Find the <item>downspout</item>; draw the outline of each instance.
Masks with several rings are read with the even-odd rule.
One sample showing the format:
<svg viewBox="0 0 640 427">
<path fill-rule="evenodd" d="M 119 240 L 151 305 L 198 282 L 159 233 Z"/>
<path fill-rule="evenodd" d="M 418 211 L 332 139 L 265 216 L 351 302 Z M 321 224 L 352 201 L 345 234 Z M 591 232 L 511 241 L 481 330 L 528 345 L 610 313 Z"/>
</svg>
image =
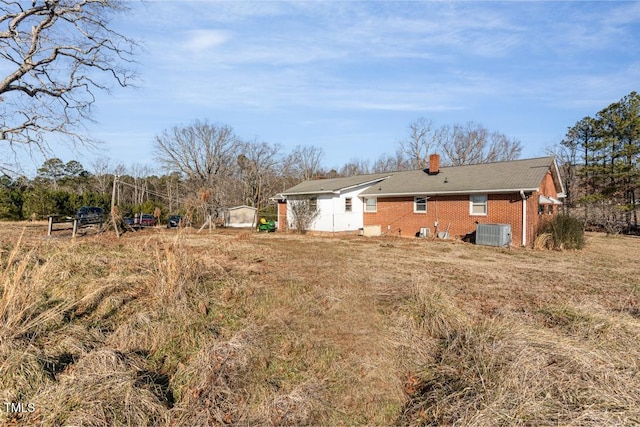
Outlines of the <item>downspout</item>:
<svg viewBox="0 0 640 427">
<path fill-rule="evenodd" d="M 439 223 L 438 206 L 437 200 L 437 196 L 434 196 L 435 213 L 434 232 L 434 237 L 437 237 Z"/>
<path fill-rule="evenodd" d="M 520 194 L 522 199 L 522 246 L 525 247 L 527 246 L 527 221 L 526 214 L 527 216 L 526 202 L 527 198 L 523 190 L 520 190 Z"/>
<path fill-rule="evenodd" d="M 332 213 L 332 233 L 336 234 L 335 233 L 335 205 L 334 207 L 334 211 Z"/>
<path fill-rule="evenodd" d="M 277 214 L 278 230 L 279 231 L 283 231 L 281 227 L 282 227 L 280 211 L 280 205 L 279 201 L 276 201 Z"/>
<path fill-rule="evenodd" d="M 332 233 L 335 234 L 335 217 L 336 205 L 336 201 L 334 197 L 334 200 L 332 204 Z M 337 199 L 338 203 L 341 200 L 339 196 Z"/>
</svg>

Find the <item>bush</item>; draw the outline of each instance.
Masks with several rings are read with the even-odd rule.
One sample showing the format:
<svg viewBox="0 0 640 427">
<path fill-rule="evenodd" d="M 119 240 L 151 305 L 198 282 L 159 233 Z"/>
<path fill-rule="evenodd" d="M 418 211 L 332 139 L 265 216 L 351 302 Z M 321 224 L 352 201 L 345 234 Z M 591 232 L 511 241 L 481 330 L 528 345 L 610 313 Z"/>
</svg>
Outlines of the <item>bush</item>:
<svg viewBox="0 0 640 427">
<path fill-rule="evenodd" d="M 541 246 L 553 249 L 582 249 L 585 243 L 584 228 L 582 222 L 575 218 L 569 215 L 561 215 L 556 216 L 551 219 L 544 222 L 538 227 L 536 242 L 542 242 Z"/>
<path fill-rule="evenodd" d="M 289 210 L 291 218 L 291 226 L 299 233 L 304 235 L 318 217 L 320 213 L 318 207 L 309 200 L 294 200 L 289 202 Z"/>
</svg>

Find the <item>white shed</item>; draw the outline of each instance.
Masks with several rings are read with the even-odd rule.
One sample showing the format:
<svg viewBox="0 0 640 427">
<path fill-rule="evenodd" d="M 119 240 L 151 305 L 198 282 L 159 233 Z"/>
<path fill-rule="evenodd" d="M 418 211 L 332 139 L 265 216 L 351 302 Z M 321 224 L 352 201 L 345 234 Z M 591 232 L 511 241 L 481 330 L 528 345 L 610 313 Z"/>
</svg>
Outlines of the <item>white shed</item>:
<svg viewBox="0 0 640 427">
<path fill-rule="evenodd" d="M 257 208 L 244 205 L 241 206 L 233 207 L 226 210 L 224 220 L 225 227 L 238 227 L 242 228 L 255 226 L 256 214 Z"/>
</svg>

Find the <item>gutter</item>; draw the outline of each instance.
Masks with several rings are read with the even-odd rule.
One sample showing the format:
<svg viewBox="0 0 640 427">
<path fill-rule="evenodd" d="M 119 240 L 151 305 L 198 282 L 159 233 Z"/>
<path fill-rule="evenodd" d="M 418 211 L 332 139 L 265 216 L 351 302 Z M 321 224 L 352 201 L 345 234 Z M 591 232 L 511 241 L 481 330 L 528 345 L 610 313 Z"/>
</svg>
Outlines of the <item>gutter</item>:
<svg viewBox="0 0 640 427">
<path fill-rule="evenodd" d="M 530 192 L 537 191 L 539 188 L 529 188 L 527 189 L 509 189 L 487 190 L 471 190 L 449 191 L 437 191 L 431 192 L 427 191 L 400 193 L 360 193 L 358 197 L 368 197 L 372 198 L 381 197 L 391 197 L 414 196 L 436 196 L 459 195 L 482 194 L 493 194 L 516 193 L 525 191 Z"/>
<path fill-rule="evenodd" d="M 526 214 L 527 216 L 527 210 L 526 205 L 527 197 L 525 194 L 524 190 L 520 190 L 520 195 L 522 199 L 522 246 L 525 247 L 527 246 L 527 219 Z"/>
<path fill-rule="evenodd" d="M 312 195 L 333 194 L 340 194 L 340 190 L 321 190 L 317 191 L 306 191 L 302 192 L 286 193 L 279 193 L 279 195 L 281 195 L 285 198 L 288 196 L 308 195 Z"/>
</svg>

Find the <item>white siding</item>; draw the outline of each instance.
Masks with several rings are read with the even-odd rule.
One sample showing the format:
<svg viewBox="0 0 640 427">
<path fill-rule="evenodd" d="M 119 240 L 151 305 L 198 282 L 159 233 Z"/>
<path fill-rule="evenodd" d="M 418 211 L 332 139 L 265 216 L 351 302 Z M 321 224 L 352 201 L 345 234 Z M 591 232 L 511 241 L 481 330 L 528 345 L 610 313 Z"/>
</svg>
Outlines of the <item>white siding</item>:
<svg viewBox="0 0 640 427">
<path fill-rule="evenodd" d="M 318 217 L 313 224 L 310 230 L 315 231 L 334 232 L 355 231 L 363 227 L 363 211 L 364 207 L 362 199 L 358 197 L 360 193 L 370 187 L 371 183 L 366 185 L 354 188 L 340 194 L 324 195 L 317 196 L 317 205 L 320 212 Z M 351 198 L 352 212 L 346 212 L 345 208 L 347 198 Z M 292 216 L 288 209 L 289 227 L 294 228 L 291 220 Z"/>
</svg>

